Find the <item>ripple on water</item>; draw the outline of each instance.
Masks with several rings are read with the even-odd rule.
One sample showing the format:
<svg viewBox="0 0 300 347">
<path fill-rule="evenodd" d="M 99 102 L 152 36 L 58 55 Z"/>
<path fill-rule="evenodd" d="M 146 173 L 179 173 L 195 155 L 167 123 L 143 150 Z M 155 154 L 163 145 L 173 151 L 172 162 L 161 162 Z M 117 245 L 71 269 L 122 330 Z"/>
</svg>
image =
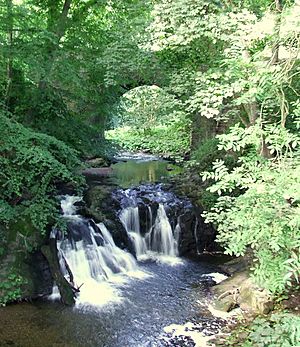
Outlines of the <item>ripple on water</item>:
<svg viewBox="0 0 300 347">
<path fill-rule="evenodd" d="M 80 303 L 75 309 L 64 307 L 57 303 L 44 302 L 28 303 L 13 305 L 0 309 L 0 346 L 36 347 L 70 347 L 136 347 L 191 346 L 191 337 L 186 337 L 186 344 L 179 344 L 180 334 L 174 335 L 175 331 L 170 333 L 164 333 L 164 328 L 176 324 L 180 326 L 190 322 L 196 322 L 205 318 L 208 325 L 215 321 L 197 302 L 206 302 L 208 294 L 207 282 L 201 275 L 217 272 L 218 268 L 214 265 L 185 260 L 179 265 L 171 266 L 167 264 L 150 261 L 141 262 L 141 271 L 135 272 L 124 278 L 117 278 L 113 281 L 102 286 L 95 293 L 99 301 L 99 306 L 92 306 L 88 303 L 84 305 L 84 293 Z M 203 279 L 203 284 L 196 287 L 191 284 L 196 282 L 201 284 Z"/>
</svg>

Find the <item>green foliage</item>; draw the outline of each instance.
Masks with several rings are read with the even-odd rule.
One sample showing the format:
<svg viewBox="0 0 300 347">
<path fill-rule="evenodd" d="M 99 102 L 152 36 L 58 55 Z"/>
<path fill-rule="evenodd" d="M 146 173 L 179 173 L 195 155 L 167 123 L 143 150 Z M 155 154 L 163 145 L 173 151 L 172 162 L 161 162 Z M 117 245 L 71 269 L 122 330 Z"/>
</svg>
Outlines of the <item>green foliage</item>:
<svg viewBox="0 0 300 347">
<path fill-rule="evenodd" d="M 234 127 L 229 134 L 220 136 L 220 148 L 236 151 L 245 150 L 251 143 L 254 149 L 259 145 L 261 137 L 265 136 L 267 146 L 270 151 L 277 154 L 277 159 L 272 161 L 261 158 L 256 151 L 248 150 L 238 160 L 239 165 L 230 171 L 220 159 L 214 163 L 213 172 L 206 172 L 202 174 L 204 180 L 212 179 L 216 182 L 207 189 L 212 192 L 217 192 L 220 196 L 217 203 L 211 211 L 205 213 L 206 221 L 216 223 L 219 231 L 218 240 L 225 245 L 227 254 L 244 255 L 250 247 L 254 258 L 254 275 L 259 284 L 273 292 L 281 293 L 289 286 L 300 279 L 300 259 L 299 255 L 300 235 L 299 205 L 300 199 L 300 168 L 299 153 L 293 151 L 299 142 L 299 137 L 279 127 L 269 128 L 262 133 L 260 125 L 245 129 Z M 237 188 L 241 191 L 237 197 L 233 193 Z"/>
<path fill-rule="evenodd" d="M 197 167 L 198 172 L 200 172 L 213 169 L 213 162 L 220 158 L 223 158 L 226 165 L 230 167 L 233 167 L 236 161 L 235 157 L 231 154 L 229 154 L 225 151 L 218 151 L 218 145 L 219 141 L 217 138 L 213 138 L 203 141 L 192 153 L 191 160 L 188 164 Z"/>
<path fill-rule="evenodd" d="M 26 282 L 21 276 L 14 273 L 12 273 L 8 276 L 7 280 L 0 283 L 0 306 L 4 306 L 8 302 L 15 301 L 21 298 L 21 286 Z"/>
<path fill-rule="evenodd" d="M 126 128 L 119 128 L 112 130 L 106 132 L 107 139 L 113 141 L 121 148 L 130 151 L 144 151 L 149 152 L 178 160 L 181 160 L 184 155 L 189 151 L 190 145 L 190 140 L 185 129 L 185 125 L 180 122 L 174 122 L 173 124 L 162 126 L 157 126 L 153 128 L 142 131 L 136 129 Z"/>
<path fill-rule="evenodd" d="M 276 313 L 268 317 L 257 317 L 250 325 L 250 326 L 238 328 L 231 337 L 224 342 L 224 346 L 241 347 L 296 347 L 299 345 L 300 337 L 300 317 L 287 313 Z"/>
<path fill-rule="evenodd" d="M 59 140 L 63 141 L 66 145 L 76 150 L 80 157 L 85 158 L 96 156 L 106 156 L 109 150 L 109 144 L 105 142 L 102 132 L 102 126 L 90 124 L 79 117 L 75 115 L 67 115 L 62 118 L 53 118 L 48 120 L 36 121 L 31 125 L 34 130 L 47 134 L 54 137 Z"/>
<path fill-rule="evenodd" d="M 182 110 L 182 105 L 173 95 L 169 94 L 159 87 L 154 85 L 155 86 L 144 86 L 135 88 L 123 95 L 120 103 L 121 115 L 121 124 L 126 126 L 128 125 L 138 129 L 150 129 L 158 125 L 170 124 L 173 122 L 183 122 L 187 116 Z M 189 122 L 185 121 L 186 125 Z"/>
<path fill-rule="evenodd" d="M 41 232 L 45 232 L 46 227 L 49 222 L 54 222 L 58 216 L 57 204 L 54 198 L 56 190 L 56 185 L 62 182 L 68 183 L 71 182 L 76 188 L 82 183 L 82 179 L 74 172 L 79 169 L 80 164 L 75 151 L 53 137 L 40 133 L 34 132 L 11 120 L 8 116 L 2 113 L 0 116 L 0 132 L 2 136 L 0 143 L 0 164 L 1 168 L 0 183 L 0 211 L 1 221 L 7 223 L 11 223 L 17 220 L 29 218 L 35 228 Z M 22 229 L 18 231 L 22 234 Z"/>
</svg>

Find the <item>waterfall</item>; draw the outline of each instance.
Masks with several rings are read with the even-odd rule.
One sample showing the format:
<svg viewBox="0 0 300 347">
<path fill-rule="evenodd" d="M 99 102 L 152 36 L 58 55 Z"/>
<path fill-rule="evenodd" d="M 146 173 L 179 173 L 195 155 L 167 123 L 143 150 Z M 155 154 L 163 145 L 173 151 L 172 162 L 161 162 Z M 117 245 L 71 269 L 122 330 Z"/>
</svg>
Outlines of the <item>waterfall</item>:
<svg viewBox="0 0 300 347">
<path fill-rule="evenodd" d="M 120 215 L 120 219 L 123 225 L 134 244 L 136 254 L 137 258 L 146 253 L 147 249 L 147 247 L 145 239 L 140 233 L 140 224 L 138 207 L 136 206 L 134 207 L 129 207 L 123 210 Z"/>
<path fill-rule="evenodd" d="M 64 218 L 66 218 L 68 226 L 68 236 L 58 236 L 57 245 L 59 256 L 61 270 L 64 276 L 70 281 L 68 266 L 74 276 L 74 286 L 80 287 L 80 293 L 77 302 L 82 303 L 101 304 L 113 298 L 117 298 L 115 290 L 107 285 L 108 282 L 115 282 L 115 274 L 125 274 L 137 269 L 136 261 L 132 255 L 116 246 L 110 233 L 103 223 L 97 225 L 91 221 L 87 220 L 76 214 L 76 207 L 74 204 L 81 198 L 70 196 L 66 196 L 61 203 Z M 51 297 L 55 297 L 56 290 L 55 287 Z"/>
<path fill-rule="evenodd" d="M 120 219 L 123 225 L 134 244 L 137 257 L 139 258 L 152 252 L 155 252 L 159 254 L 171 256 L 177 256 L 178 250 L 177 242 L 174 235 L 178 230 L 178 226 L 175 227 L 174 234 L 171 225 L 166 213 L 165 207 L 161 202 L 158 207 L 158 208 L 156 217 L 153 224 L 153 216 L 151 208 L 148 205 L 149 224 L 147 225 L 148 229 L 144 235 L 141 234 L 140 227 L 140 219 L 138 206 L 130 206 L 123 209 L 120 214 Z"/>
</svg>

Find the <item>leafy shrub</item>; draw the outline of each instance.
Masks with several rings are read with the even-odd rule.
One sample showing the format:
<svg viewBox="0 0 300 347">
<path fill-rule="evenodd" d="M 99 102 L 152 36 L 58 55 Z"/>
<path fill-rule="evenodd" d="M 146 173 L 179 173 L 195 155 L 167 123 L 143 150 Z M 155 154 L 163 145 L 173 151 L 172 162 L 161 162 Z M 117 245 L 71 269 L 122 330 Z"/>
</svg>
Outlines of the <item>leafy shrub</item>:
<svg viewBox="0 0 300 347">
<path fill-rule="evenodd" d="M 17 220 L 22 220 L 30 221 L 34 227 L 44 233 L 48 222 L 57 220 L 58 214 L 57 204 L 54 197 L 57 183 L 64 182 L 71 182 L 76 188 L 82 183 L 82 179 L 75 172 L 78 168 L 80 164 L 76 151 L 70 148 L 60 141 L 50 136 L 40 133 L 34 132 L 11 120 L 8 116 L 0 113 L 0 131 L 1 135 L 0 144 L 0 165 L 1 169 L 0 178 L 0 219 L 2 223 L 8 224 Z"/>
<path fill-rule="evenodd" d="M 145 151 L 164 156 L 178 159 L 183 157 L 189 150 L 190 140 L 182 124 L 174 123 L 167 126 L 157 126 L 146 131 L 141 131 L 129 128 L 129 127 L 111 130 L 106 133 L 108 139 L 112 140 L 123 149 L 130 151 Z"/>
<path fill-rule="evenodd" d="M 65 115 L 64 118 L 56 117 L 52 119 L 47 119 L 40 122 L 35 122 L 32 127 L 37 131 L 53 136 L 57 139 L 63 141 L 67 145 L 76 150 L 81 157 L 106 156 L 107 148 L 104 138 L 103 138 L 101 126 L 95 126 L 91 125 L 77 117 L 72 115 Z"/>
<path fill-rule="evenodd" d="M 299 346 L 300 338 L 300 317 L 286 313 L 277 313 L 272 315 L 269 317 L 258 317 L 247 327 L 238 328 L 224 344 L 225 346 L 240 347 L 295 347 Z"/>
<path fill-rule="evenodd" d="M 254 322 L 248 337 L 249 342 L 244 342 L 243 347 L 253 346 L 262 347 L 291 347 L 299 345 L 300 341 L 300 318 L 292 315 L 278 314 L 273 314 L 268 320 L 261 318 L 257 318 Z"/>
<path fill-rule="evenodd" d="M 20 298 L 21 298 L 21 286 L 26 282 L 22 277 L 22 276 L 12 273 L 8 276 L 7 280 L 0 283 L 0 306 L 4 306 L 8 302 L 14 301 Z"/>
<path fill-rule="evenodd" d="M 289 286 L 300 279 L 300 162 L 299 153 L 292 150 L 298 142 L 297 137 L 285 130 L 275 128 L 271 133 L 268 128 L 268 134 L 264 134 L 268 147 L 276 153 L 277 158 L 273 160 L 267 160 L 261 157 L 251 150 L 239 159 L 239 165 L 232 170 L 228 169 L 222 160 L 218 160 L 214 164 L 213 172 L 203 172 L 203 179 L 215 180 L 214 184 L 208 188 L 210 192 L 219 193 L 218 201 L 212 209 L 204 214 L 207 222 L 212 222 L 218 225 L 218 241 L 225 245 L 227 254 L 243 255 L 250 249 L 253 256 L 253 273 L 258 283 L 272 292 L 281 293 Z M 237 128 L 233 129 L 233 134 L 222 135 L 220 145 L 222 149 L 239 150 L 251 142 L 259 147 L 256 134 L 260 140 L 262 135 L 260 128 L 252 127 L 253 129 L 239 130 L 241 135 L 237 136 Z M 232 192 L 238 188 L 240 192 L 239 196 L 233 196 Z"/>
<path fill-rule="evenodd" d="M 236 163 L 236 157 L 232 154 L 227 153 L 226 151 L 222 151 L 218 150 L 218 144 L 219 142 L 217 138 L 212 138 L 206 140 L 199 145 L 197 149 L 194 150 L 191 157 L 192 163 L 196 164 L 198 170 L 201 171 L 211 170 L 213 167 L 213 162 L 217 160 L 222 158 L 228 167 L 233 167 Z"/>
</svg>

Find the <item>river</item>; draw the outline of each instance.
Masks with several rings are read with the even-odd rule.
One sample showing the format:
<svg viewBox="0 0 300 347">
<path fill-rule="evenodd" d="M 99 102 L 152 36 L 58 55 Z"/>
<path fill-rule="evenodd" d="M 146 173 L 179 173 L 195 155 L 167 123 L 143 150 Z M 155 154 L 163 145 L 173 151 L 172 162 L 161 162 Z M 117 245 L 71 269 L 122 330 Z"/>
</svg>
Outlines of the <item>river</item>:
<svg viewBox="0 0 300 347">
<path fill-rule="evenodd" d="M 181 347 L 205 346 L 205 335 L 210 335 L 218 331 L 223 322 L 211 315 L 207 308 L 210 296 L 209 289 L 215 277 L 222 277 L 215 262 L 216 258 L 203 257 L 186 258 L 178 256 L 176 230 L 180 229 L 179 217 L 174 218 L 173 224 L 170 214 L 176 204 L 183 204 L 172 193 L 164 191 L 157 183 L 162 175 L 171 175 L 169 164 L 151 157 L 142 156 L 115 164 L 110 179 L 120 187 L 116 194 L 121 197 L 121 207 L 119 217 L 135 249 L 137 260 L 128 252 L 116 246 L 107 228 L 101 223 L 95 226 L 77 214 L 74 204 L 79 198 L 73 197 L 63 197 L 62 202 L 64 217 L 69 220 L 73 231 L 68 238 L 58 236 L 58 246 L 62 256 L 68 263 L 72 271 L 77 286 L 82 285 L 75 307 L 65 307 L 58 302 L 59 296 L 55 287 L 51 296 L 46 300 L 15 304 L 0 309 L 0 346 L 37 347 L 59 346 L 72 347 L 162 347 L 166 346 Z M 137 212 L 141 190 L 143 198 L 153 202 L 152 207 L 147 206 L 147 224 Z M 147 181 L 146 192 L 137 185 Z M 85 230 L 79 239 L 77 233 L 78 229 Z M 138 187 L 129 189 L 133 185 Z M 172 170 L 181 170 L 174 167 Z"/>
</svg>

